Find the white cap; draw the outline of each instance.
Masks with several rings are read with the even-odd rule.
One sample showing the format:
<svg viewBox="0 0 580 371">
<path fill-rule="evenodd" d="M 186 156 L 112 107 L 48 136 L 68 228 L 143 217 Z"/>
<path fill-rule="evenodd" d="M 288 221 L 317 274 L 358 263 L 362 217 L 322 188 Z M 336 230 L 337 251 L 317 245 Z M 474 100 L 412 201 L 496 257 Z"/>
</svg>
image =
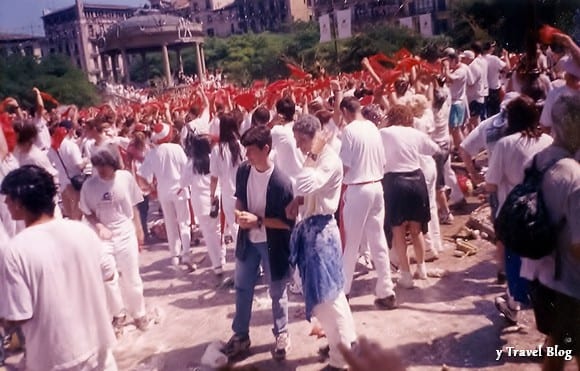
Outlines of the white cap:
<svg viewBox="0 0 580 371">
<path fill-rule="evenodd" d="M 463 57 L 470 59 L 475 59 L 475 55 L 473 51 L 469 50 L 465 50 L 461 55 Z"/>
<path fill-rule="evenodd" d="M 158 123 L 154 125 L 153 130 L 151 137 L 151 140 L 155 143 L 159 144 L 163 143 L 168 142 L 171 138 L 172 131 L 170 125 L 163 123 Z"/>
</svg>

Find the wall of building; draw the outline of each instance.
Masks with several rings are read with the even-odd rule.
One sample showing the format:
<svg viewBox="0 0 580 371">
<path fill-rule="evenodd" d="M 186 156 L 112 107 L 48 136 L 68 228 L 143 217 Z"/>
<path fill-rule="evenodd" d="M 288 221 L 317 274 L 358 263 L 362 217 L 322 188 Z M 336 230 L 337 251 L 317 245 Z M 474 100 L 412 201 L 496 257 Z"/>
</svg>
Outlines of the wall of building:
<svg viewBox="0 0 580 371">
<path fill-rule="evenodd" d="M 18 54 L 24 56 L 31 56 L 37 58 L 42 58 L 45 53 L 43 49 L 44 45 L 43 38 L 36 37 L 29 35 L 5 34 L 0 34 L 0 57 L 6 57 L 14 54 Z"/>
</svg>

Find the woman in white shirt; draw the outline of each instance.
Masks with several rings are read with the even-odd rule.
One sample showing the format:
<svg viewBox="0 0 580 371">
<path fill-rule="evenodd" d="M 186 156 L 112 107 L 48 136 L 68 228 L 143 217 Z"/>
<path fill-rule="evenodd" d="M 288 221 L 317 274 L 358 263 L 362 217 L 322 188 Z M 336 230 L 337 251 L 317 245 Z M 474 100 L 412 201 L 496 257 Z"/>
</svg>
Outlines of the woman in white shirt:
<svg viewBox="0 0 580 371">
<path fill-rule="evenodd" d="M 191 196 L 190 200 L 193 212 L 199 223 L 208 251 L 214 273 L 219 277 L 223 274 L 223 266 L 225 263 L 225 249 L 220 240 L 219 220 L 218 218 L 219 212 L 212 213 L 212 201 L 210 191 L 210 157 L 211 147 L 210 140 L 208 135 L 199 135 L 192 132 L 185 138 L 185 152 L 189 160 L 184 169 L 181 179 L 182 192 L 186 192 L 182 190 L 190 186 Z"/>
<path fill-rule="evenodd" d="M 385 222 L 385 230 L 387 234 L 392 231 L 392 246 L 397 254 L 402 275 L 397 285 L 407 288 L 414 287 L 413 276 L 411 276 L 405 236 L 408 229 L 412 237 L 417 265 L 416 277 L 420 279 L 427 279 L 427 274 L 424 257 L 425 251 L 425 243 L 423 234 L 427 232 L 427 225 L 430 220 L 430 213 L 429 196 L 424 174 L 421 169 L 421 162 L 422 156 L 433 156 L 439 152 L 439 146 L 431 140 L 429 136 L 413 128 L 413 113 L 407 106 L 395 105 L 390 110 L 387 117 L 390 127 L 379 129 L 385 152 L 386 163 L 383 184 L 386 211 Z"/>
<path fill-rule="evenodd" d="M 143 196 L 132 175 L 127 170 L 121 170 L 121 161 L 117 149 L 111 145 L 99 147 L 91 157 L 91 161 L 96 173 L 83 184 L 80 197 L 80 207 L 88 221 L 93 227 L 105 245 L 107 260 L 111 266 L 104 267 L 108 302 L 116 332 L 120 334 L 126 321 L 125 308 L 131 316 L 139 329 L 144 330 L 148 327 L 149 320 L 146 314 L 143 286 L 139 271 L 138 245 L 143 243 L 143 232 L 138 211 L 135 205 L 143 201 Z"/>
<path fill-rule="evenodd" d="M 500 210 L 510 191 L 524 179 L 524 170 L 530 163 L 535 154 L 552 144 L 553 140 L 549 135 L 543 134 L 539 126 L 539 113 L 533 99 L 524 94 L 510 102 L 507 106 L 507 113 L 508 125 L 506 135 L 497 142 L 489 161 L 489 168 L 486 174 L 486 189 L 490 192 L 497 192 L 498 198 L 498 211 Z M 520 307 L 512 299 L 522 302 L 528 302 L 528 282 L 520 278 L 521 258 L 512 252 L 509 246 L 504 246 L 505 267 L 508 287 L 508 299 L 507 303 L 501 298 L 496 298 L 496 305 L 511 323 L 517 322 L 517 311 Z"/>
<path fill-rule="evenodd" d="M 219 144 L 213 147 L 210 157 L 210 172 L 211 176 L 210 191 L 210 198 L 213 204 L 216 199 L 216 190 L 219 183 L 221 194 L 222 209 L 234 240 L 237 238 L 238 226 L 235 220 L 235 183 L 237 170 L 244 157 L 244 150 L 240 143 L 238 129 L 237 121 L 235 117 L 232 113 L 225 113 L 219 116 Z"/>
</svg>

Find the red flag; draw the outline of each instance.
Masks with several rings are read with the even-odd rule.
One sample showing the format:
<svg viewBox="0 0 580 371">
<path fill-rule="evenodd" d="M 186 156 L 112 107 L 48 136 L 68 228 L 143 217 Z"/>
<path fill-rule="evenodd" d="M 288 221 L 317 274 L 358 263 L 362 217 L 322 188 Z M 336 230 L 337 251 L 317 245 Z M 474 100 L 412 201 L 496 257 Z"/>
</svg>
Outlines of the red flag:
<svg viewBox="0 0 580 371">
<path fill-rule="evenodd" d="M 256 101 L 256 97 L 254 93 L 244 93 L 239 95 L 234 98 L 234 102 L 240 106 L 241 106 L 249 112 L 250 111 L 254 108 Z"/>
<path fill-rule="evenodd" d="M 8 148 L 8 152 L 13 152 L 16 145 L 16 139 L 17 141 L 16 133 L 14 129 L 11 116 L 7 113 L 0 113 L 0 120 L 1 128 L 3 132 Z"/>
<path fill-rule="evenodd" d="M 286 65 L 290 71 L 291 73 L 291 77 L 294 77 L 298 79 L 305 79 L 308 75 L 308 73 L 307 73 L 299 67 L 295 65 L 290 63 L 286 63 Z"/>
<path fill-rule="evenodd" d="M 360 100 L 360 104 L 363 106 L 366 106 L 372 103 L 374 97 L 371 95 L 366 95 Z"/>
<path fill-rule="evenodd" d="M 59 102 L 53 97 L 49 94 L 44 92 L 40 92 L 40 94 L 43 100 L 46 101 L 47 101 L 57 106 L 59 105 Z"/>
<path fill-rule="evenodd" d="M 402 48 L 394 54 L 395 59 L 397 60 L 401 60 L 403 59 L 412 57 L 412 53 L 408 50 L 406 48 Z"/>
<path fill-rule="evenodd" d="M 410 71 L 413 66 L 416 66 L 420 64 L 420 61 L 411 57 L 407 57 L 399 61 L 396 68 L 402 70 L 406 72 Z"/>
<path fill-rule="evenodd" d="M 57 127 L 54 131 L 51 137 L 51 146 L 54 150 L 58 150 L 60 147 L 62 142 L 66 136 L 67 132 L 66 128 L 62 127 Z"/>
<path fill-rule="evenodd" d="M 387 84 L 391 84 L 395 82 L 397 79 L 402 73 L 402 71 L 389 69 L 390 70 L 385 70 L 385 72 L 380 75 L 382 81 Z"/>
<path fill-rule="evenodd" d="M 553 36 L 556 34 L 563 34 L 565 33 L 556 28 L 549 25 L 544 25 L 540 28 L 539 33 L 539 41 L 543 44 L 551 44 L 553 41 Z"/>
<path fill-rule="evenodd" d="M 264 88 L 266 86 L 266 82 L 263 80 L 255 80 L 252 85 L 252 89 L 257 89 Z"/>
<path fill-rule="evenodd" d="M 269 93 L 277 93 L 286 88 L 290 85 L 289 81 L 285 80 L 277 80 L 269 85 L 266 89 Z"/>
</svg>

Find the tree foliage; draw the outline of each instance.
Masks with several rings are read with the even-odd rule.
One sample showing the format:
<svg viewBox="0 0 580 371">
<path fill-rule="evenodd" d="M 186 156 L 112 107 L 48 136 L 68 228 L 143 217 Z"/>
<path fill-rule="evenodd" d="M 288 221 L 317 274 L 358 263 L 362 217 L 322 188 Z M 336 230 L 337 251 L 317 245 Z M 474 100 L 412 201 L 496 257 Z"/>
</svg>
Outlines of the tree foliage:
<svg viewBox="0 0 580 371">
<path fill-rule="evenodd" d="M 73 66 L 69 59 L 64 56 L 54 55 L 48 56 L 39 61 L 34 58 L 14 54 L 8 57 L 0 59 L 0 99 L 11 96 L 19 100 L 24 107 L 32 107 L 34 103 L 33 95 L 31 90 L 35 86 L 42 91 L 49 93 L 59 101 L 64 103 L 73 104 L 83 107 L 97 104 L 99 100 L 96 87 L 88 81 L 83 71 Z"/>
<path fill-rule="evenodd" d="M 543 24 L 550 24 L 568 33 L 572 33 L 574 26 L 574 15 L 579 7 L 578 0 L 469 0 L 458 0 L 453 3 L 452 14 L 454 21 L 454 27 L 450 34 L 458 47 L 468 47 L 473 40 L 495 40 L 502 46 L 514 51 L 524 51 L 526 44 L 526 33 L 530 28 L 534 30 Z"/>
</svg>

